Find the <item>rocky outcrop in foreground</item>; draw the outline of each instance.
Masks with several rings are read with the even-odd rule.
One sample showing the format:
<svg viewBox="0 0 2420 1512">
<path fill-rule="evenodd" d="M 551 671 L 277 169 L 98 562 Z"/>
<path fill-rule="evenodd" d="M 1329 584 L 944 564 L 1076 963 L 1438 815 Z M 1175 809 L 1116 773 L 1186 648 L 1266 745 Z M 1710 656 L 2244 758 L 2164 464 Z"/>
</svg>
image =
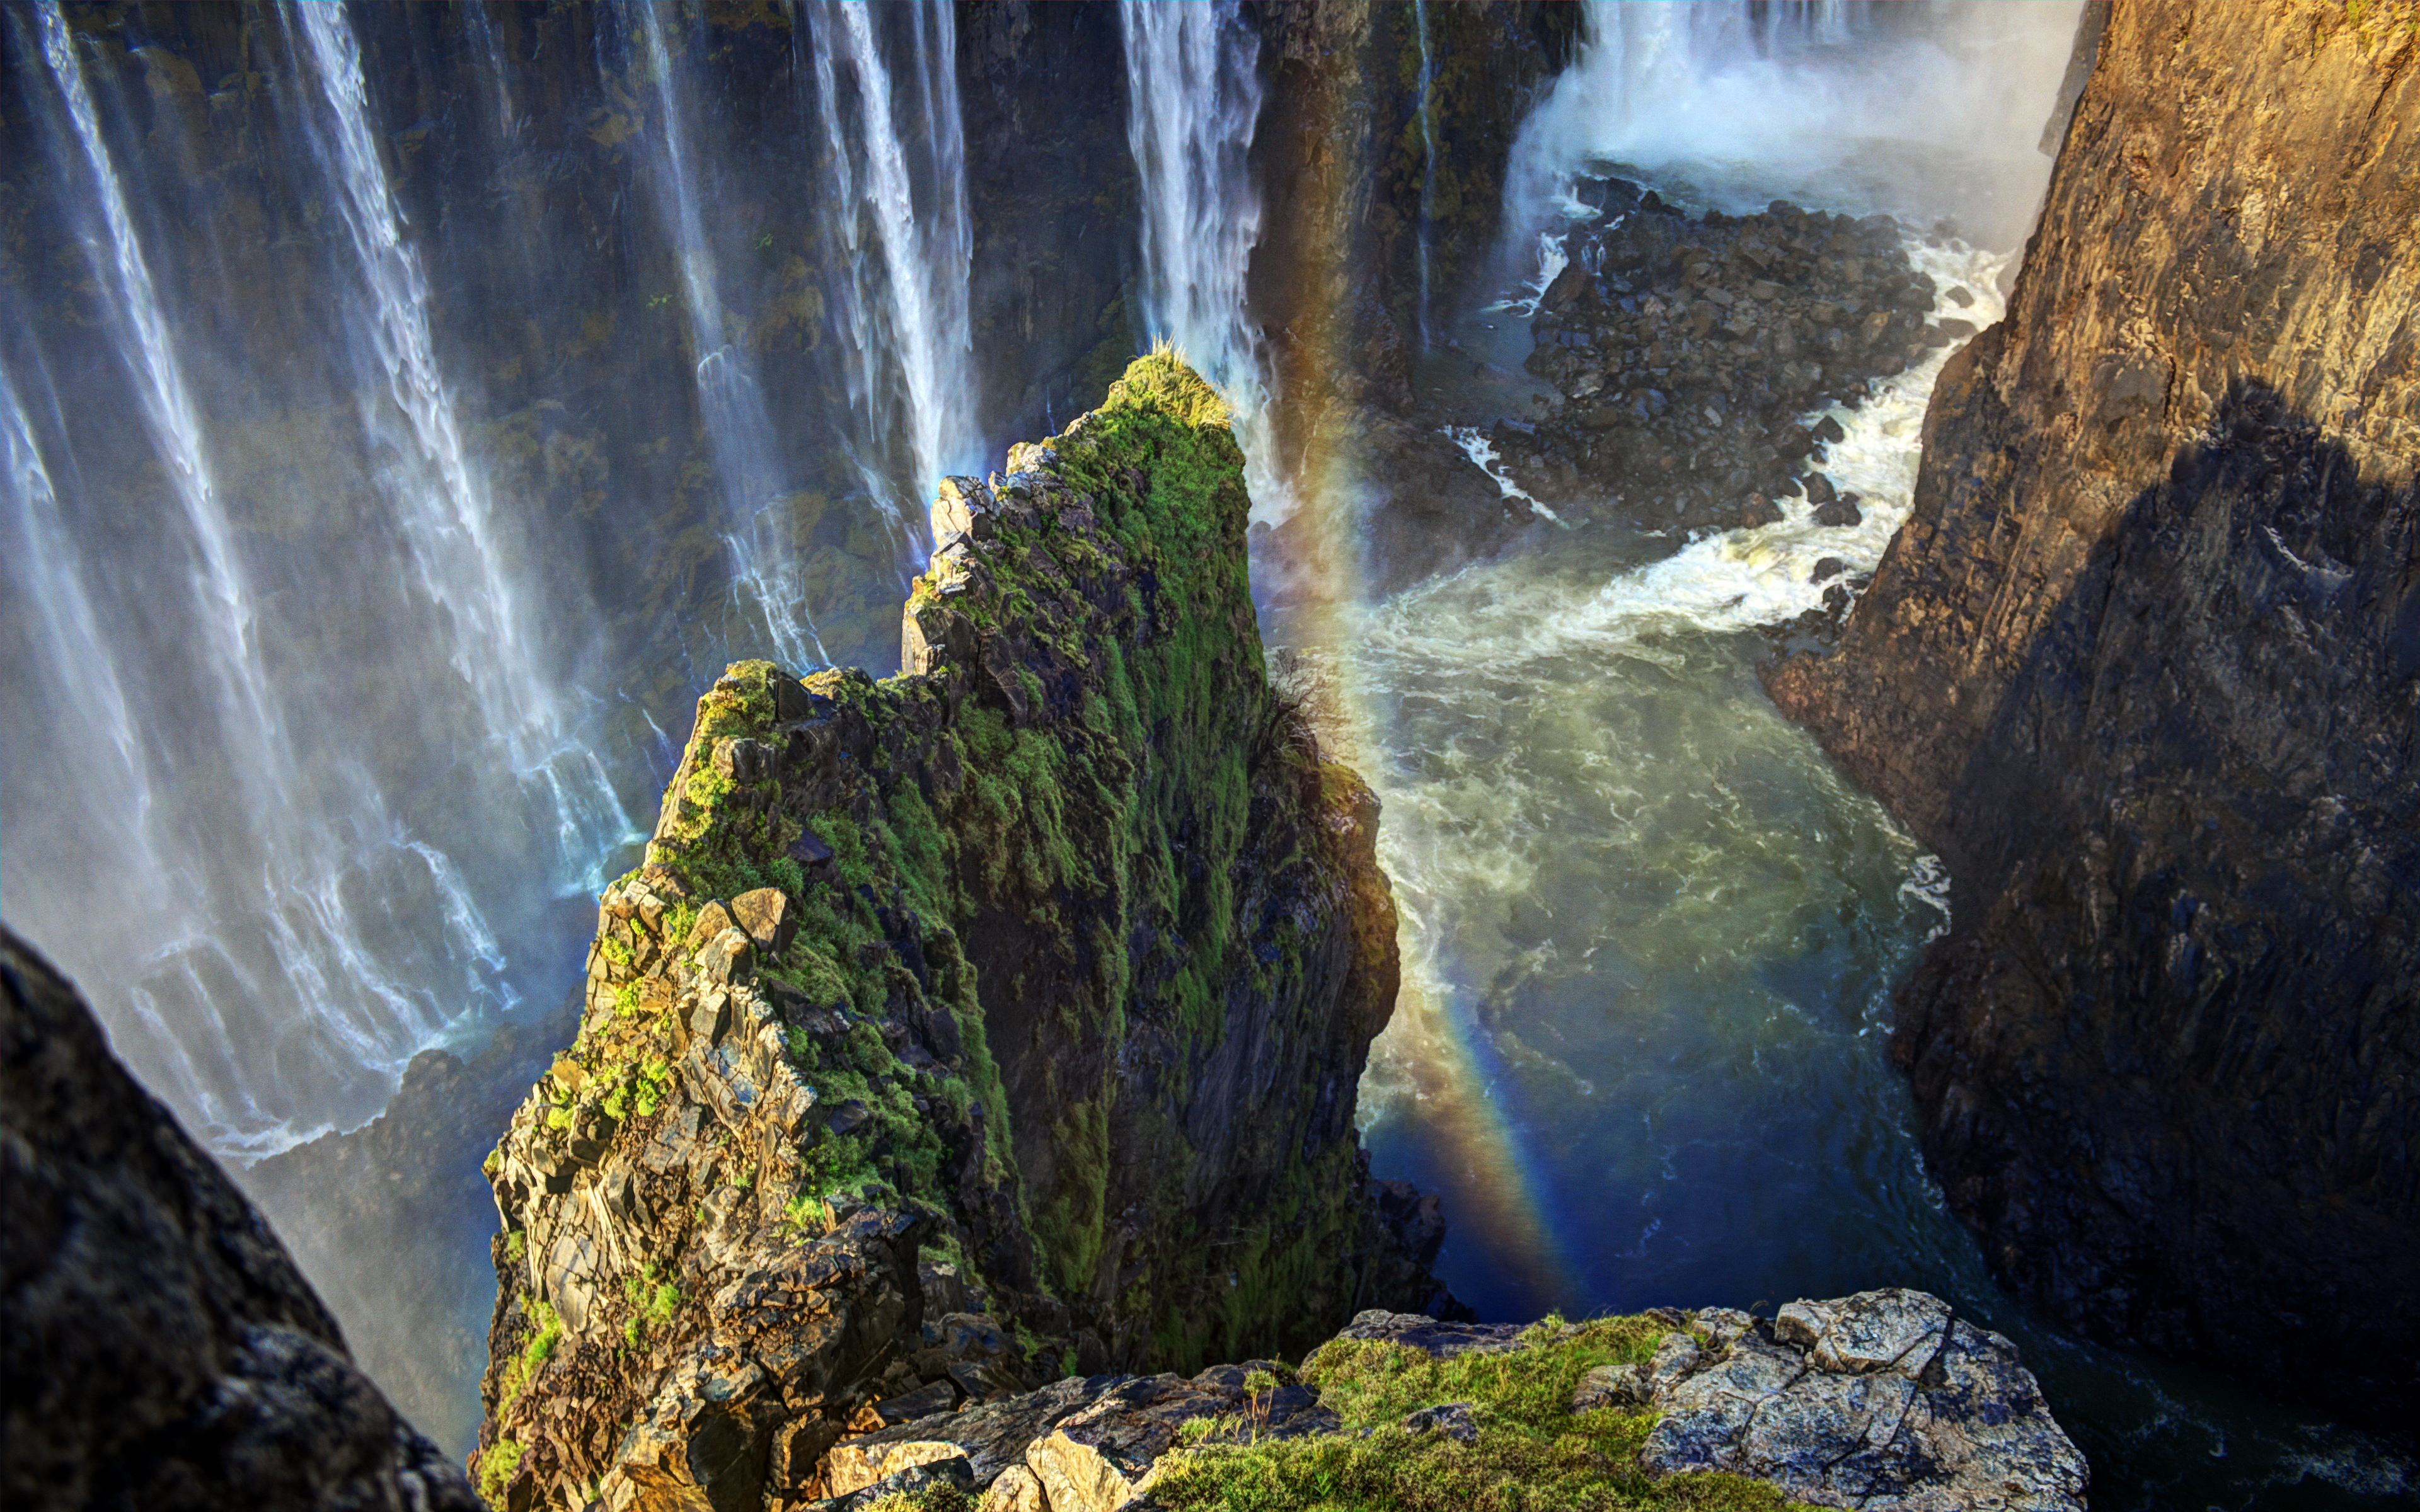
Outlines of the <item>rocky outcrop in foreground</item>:
<svg viewBox="0 0 2420 1512">
<path fill-rule="evenodd" d="M 1636 1505 L 1801 1504 L 1900 1512 L 1994 1508 L 2080 1510 L 2088 1472 L 2007 1339 L 1955 1318 L 1947 1304 L 1924 1293 L 1890 1289 L 1789 1305 L 1769 1320 L 1729 1309 L 1659 1313 L 1578 1324 L 1456 1325 L 1419 1316 L 1367 1311 L 1295 1371 L 1264 1359 L 1181 1375 L 1077 1377 L 975 1410 L 935 1415 L 845 1440 L 827 1458 L 820 1508 L 855 1512 L 892 1494 L 926 1499 L 948 1487 L 993 1512 L 1104 1512 L 1218 1506 L 1225 1488 L 1248 1485 L 1272 1506 L 1301 1491 L 1376 1505 L 1398 1482 L 1428 1493 L 1470 1479 L 1500 1504 L 1511 1489 L 1543 1497 L 1536 1504 L 1599 1504 L 1609 1491 Z M 1761 1484 L 1709 1484 L 1708 1473 Z"/>
<path fill-rule="evenodd" d="M 2318 1398 L 2343 1415 L 2406 1433 L 2420 1417 L 2420 378 L 2419 41 L 2411 7 L 2145 3 L 2108 7 L 2096 68 L 2075 110 L 2008 316 L 1950 363 L 1934 392 L 1914 507 L 1831 657 L 1792 660 L 1770 678 L 1775 697 L 1949 863 L 1955 921 L 1900 996 L 1893 1053 L 1913 1071 L 1928 1163 L 2002 1279 L 2082 1331 L 2200 1359 L 2271 1391 Z"/>
<path fill-rule="evenodd" d="M 1007 476 L 945 481 L 933 514 L 938 548 L 905 608 L 903 675 L 878 683 L 851 669 L 798 679 L 764 662 L 737 664 L 706 694 L 644 863 L 603 894 L 582 1032 L 521 1106 L 487 1167 L 504 1222 L 478 1467 L 483 1490 L 501 1505 L 755 1508 L 801 1500 L 841 1433 L 1082 1372 L 1202 1365 L 1251 1349 L 1306 1349 L 1362 1305 L 1450 1305 L 1424 1268 L 1442 1233 L 1417 1196 L 1373 1184 L 1352 1124 L 1357 1081 L 1396 994 L 1395 909 L 1374 856 L 1375 798 L 1269 689 L 1246 576 L 1241 457 L 1218 397 L 1171 356 L 1137 361 L 1102 407 L 1047 443 L 1013 448 Z"/>
<path fill-rule="evenodd" d="M 14 935 L 0 931 L 0 1500 L 11 1507 L 227 1508 L 231 1512 L 336 1507 L 422 1512 L 478 1512 L 460 1473 L 394 1412 L 349 1358 L 336 1325 L 273 1235 L 234 1185 L 110 1054 L 98 1025 L 71 987 Z"/>
</svg>

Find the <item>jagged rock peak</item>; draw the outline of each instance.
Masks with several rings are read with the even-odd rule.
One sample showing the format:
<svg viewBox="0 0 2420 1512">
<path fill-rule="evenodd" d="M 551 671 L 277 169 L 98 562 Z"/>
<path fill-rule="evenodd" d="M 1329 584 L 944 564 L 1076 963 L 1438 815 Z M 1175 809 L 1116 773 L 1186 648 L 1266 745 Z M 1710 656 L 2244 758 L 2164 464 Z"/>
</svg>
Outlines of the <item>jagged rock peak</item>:
<svg viewBox="0 0 2420 1512">
<path fill-rule="evenodd" d="M 1451 1306 L 1424 1269 L 1437 1234 L 1402 1193 L 1381 1205 L 1352 1126 L 1356 1083 L 1396 994 L 1395 910 L 1374 856 L 1376 801 L 1269 689 L 1247 578 L 1242 462 L 1218 397 L 1170 353 L 1137 360 L 1100 407 L 1047 441 L 1013 448 L 1006 473 L 945 482 L 933 506 L 934 553 L 905 605 L 900 677 L 737 663 L 706 693 L 643 865 L 602 895 L 582 1032 L 521 1107 L 488 1165 L 504 1222 L 479 1468 L 483 1489 L 503 1505 L 750 1507 L 800 1498 L 836 1438 L 903 1409 L 1004 1396 L 1067 1371 L 1198 1366 L 1250 1349 L 1306 1349 L 1362 1305 Z"/>
</svg>

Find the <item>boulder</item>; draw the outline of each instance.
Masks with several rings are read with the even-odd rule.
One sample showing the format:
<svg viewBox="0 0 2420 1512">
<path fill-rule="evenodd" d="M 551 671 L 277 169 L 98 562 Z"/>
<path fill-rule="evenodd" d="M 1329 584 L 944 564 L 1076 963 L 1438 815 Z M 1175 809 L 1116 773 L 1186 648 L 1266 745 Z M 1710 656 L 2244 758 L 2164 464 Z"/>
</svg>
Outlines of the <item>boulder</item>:
<svg viewBox="0 0 2420 1512">
<path fill-rule="evenodd" d="M 397 1414 L 353 1362 L 334 1321 L 262 1218 L 220 1168 L 110 1053 L 100 1026 L 70 983 L 17 936 L 0 930 L 0 1273 L 6 1275 L 0 1355 L 0 1500 L 10 1507 L 154 1506 L 280 1512 L 334 1506 L 402 1507 L 421 1512 L 482 1512 L 461 1472 Z"/>
<path fill-rule="evenodd" d="M 1644 1375 L 1644 1404 L 1662 1413 L 1639 1456 L 1651 1476 L 1717 1469 L 1769 1481 L 1796 1501 L 1874 1509 L 2020 1508 L 2082 1512 L 2087 1464 L 2051 1416 L 2035 1381 L 2008 1340 L 1956 1318 L 1947 1304 L 1925 1293 L 1887 1288 L 1826 1302 L 1792 1302 L 1769 1325 L 1752 1326 L 1711 1349 L 1680 1332 L 1667 1336 Z"/>
</svg>

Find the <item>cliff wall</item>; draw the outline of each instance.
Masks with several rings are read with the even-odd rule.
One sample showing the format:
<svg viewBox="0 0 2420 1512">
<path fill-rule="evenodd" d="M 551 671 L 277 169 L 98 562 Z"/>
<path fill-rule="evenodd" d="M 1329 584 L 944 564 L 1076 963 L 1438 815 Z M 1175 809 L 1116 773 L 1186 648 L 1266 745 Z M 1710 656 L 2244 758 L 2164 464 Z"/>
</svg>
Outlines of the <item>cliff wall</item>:
<svg viewBox="0 0 2420 1512">
<path fill-rule="evenodd" d="M 1006 477 L 945 481 L 933 520 L 940 547 L 905 608 L 903 675 L 878 684 L 853 670 L 798 679 L 763 662 L 736 664 L 706 696 L 644 865 L 604 894 L 582 1034 L 523 1104 L 488 1167 L 504 1221 L 480 1461 L 484 1489 L 504 1504 L 755 1504 L 812 1495 L 825 1447 L 895 1398 L 927 1411 L 1075 1371 L 1175 1365 L 1315 1344 L 1360 1305 L 1418 1306 L 1438 1300 L 1421 1261 L 1384 1223 L 1352 1125 L 1356 1082 L 1395 994 L 1395 910 L 1373 854 L 1376 803 L 1267 687 L 1244 561 L 1247 501 L 1226 410 L 1190 371 L 1163 355 L 1138 360 L 1097 409 L 1048 442 L 1013 449 Z"/>
<path fill-rule="evenodd" d="M 111 1056 L 99 1024 L 70 984 L 13 934 L 0 930 L 0 1374 L 8 1382 L 0 1411 L 0 1494 L 11 1507 L 159 1506 L 270 1511 L 336 1506 L 478 1512 L 459 1472 L 394 1411 L 350 1359 L 335 1322 L 257 1212 L 212 1161 Z"/>
<path fill-rule="evenodd" d="M 1278 0 L 1249 8 L 1262 34 L 1261 64 L 1270 86 L 1251 154 L 1264 196 L 1263 237 L 1253 255 L 1248 291 L 1252 318 L 1266 335 L 1282 398 L 1276 431 L 1284 467 L 1307 502 L 1263 554 L 1264 591 L 1282 600 L 1314 599 L 1350 583 L 1377 596 L 1499 550 L 1534 516 L 1508 505 L 1497 485 L 1437 430 L 1445 417 L 1422 405 L 1412 381 L 1423 340 L 1439 340 L 1496 249 L 1510 148 L 1534 97 L 1576 48 L 1581 9 L 1561 4 L 1305 4 Z"/>
<path fill-rule="evenodd" d="M 2420 1421 L 2420 1298 L 2409 1282 L 2420 1224 L 2420 1110 L 2410 1091 L 2420 1042 L 2420 812 L 2413 748 L 2420 719 L 2420 18 L 2412 7 L 2273 3 L 2217 8 L 2152 0 L 2107 8 L 2098 63 L 2076 107 L 2009 314 L 1945 370 L 1930 409 L 1916 503 L 1832 656 L 1789 661 L 1770 677 L 1775 698 L 1948 860 L 1955 921 L 1901 995 L 1893 1051 L 1914 1072 L 1928 1160 L 2004 1280 L 2084 1332 L 2200 1358 L 2372 1423 Z"/>
</svg>

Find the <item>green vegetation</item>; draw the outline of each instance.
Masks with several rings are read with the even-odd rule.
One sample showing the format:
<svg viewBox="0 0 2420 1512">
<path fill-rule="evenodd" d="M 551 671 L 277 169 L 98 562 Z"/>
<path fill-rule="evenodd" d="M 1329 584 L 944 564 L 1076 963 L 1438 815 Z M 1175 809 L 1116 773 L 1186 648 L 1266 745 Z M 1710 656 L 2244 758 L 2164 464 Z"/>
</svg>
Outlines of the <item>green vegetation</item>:
<svg viewBox="0 0 2420 1512">
<path fill-rule="evenodd" d="M 555 1308 L 544 1301 L 534 1297 L 524 1297 L 524 1312 L 531 1329 L 520 1354 L 507 1365 L 500 1387 L 494 1416 L 500 1419 L 542 1366 L 552 1357 L 565 1328 Z"/>
<path fill-rule="evenodd" d="M 977 697 L 953 698 L 944 680 L 826 670 L 797 683 L 768 661 L 734 663 L 705 695 L 646 863 L 623 878 L 597 933 L 604 975 L 582 1034 L 547 1087 L 546 1125 L 601 1140 L 661 1112 L 688 1038 L 664 964 L 686 957 L 697 918 L 716 902 L 771 886 L 791 899 L 798 929 L 786 950 L 751 954 L 755 988 L 774 1009 L 782 1057 L 823 1109 L 862 1103 L 868 1119 L 764 1168 L 726 1157 L 721 1180 L 771 1187 L 786 1234 L 803 1241 L 828 1227 L 831 1197 L 983 1212 L 1032 1235 L 1041 1288 L 1066 1297 L 1092 1291 L 1112 1240 L 1113 1143 L 1133 1142 L 1148 1169 L 1181 1172 L 1189 1157 L 1176 1112 L 1224 1033 L 1238 991 L 1282 1000 L 1311 968 L 1288 914 L 1249 947 L 1236 920 L 1246 890 L 1306 859 L 1293 844 L 1267 855 L 1270 805 L 1331 805 L 1342 791 L 1284 739 L 1263 670 L 1243 547 L 1249 502 L 1226 405 L 1165 349 L 1131 363 L 1097 409 L 1051 443 L 1051 491 L 1093 515 L 1081 529 L 1043 509 L 1029 526 L 999 522 L 988 567 L 944 599 L 933 575 L 914 584 L 911 610 L 969 619 L 1011 658 L 1008 673 L 956 668 Z M 1193 1236 L 1181 1193 L 1151 1202 L 1179 1243 L 1149 1245 L 1158 1259 L 1119 1273 L 1170 1365 L 1188 1368 L 1283 1339 L 1344 1248 L 1338 1227 L 1357 1180 L 1347 1152 L 1309 1162 L 1274 1147 L 1249 1156 L 1276 1173 L 1249 1233 Z M 1008 1099 L 989 1041 L 1000 1016 L 1018 1033 L 1072 1048 L 1021 1069 L 1051 1119 L 1041 1180 L 1019 1174 Z M 1003 918 L 1027 921 L 1048 944 L 981 984 L 960 933 Z M 811 809 L 779 772 L 803 693 L 811 725 L 848 753 L 818 764 Z M 1148 1027 L 1161 1071 L 1151 1106 L 1121 1109 L 1119 1064 L 1137 1027 Z M 903 1061 L 895 1026 L 954 1026 L 956 1064 Z M 839 886 L 811 887 L 788 850 L 808 833 L 829 848 Z M 625 1339 L 639 1347 L 652 1323 L 636 1297 Z"/>
<path fill-rule="evenodd" d="M 526 1445 L 515 1440 L 502 1439 L 494 1443 L 479 1457 L 477 1489 L 482 1499 L 492 1508 L 504 1508 L 505 1489 L 526 1451 Z"/>
<path fill-rule="evenodd" d="M 1343 1421 L 1341 1434 L 1269 1442 L 1195 1443 L 1166 1459 L 1152 1495 L 1172 1512 L 1217 1508 L 1233 1512 L 1544 1512 L 1548 1509 L 1780 1508 L 1790 1504 L 1767 1484 L 1711 1473 L 1651 1481 L 1637 1469 L 1637 1456 L 1655 1420 L 1652 1412 L 1603 1409 L 1574 1414 L 1568 1406 L 1582 1376 L 1596 1365 L 1644 1361 L 1668 1327 L 1654 1319 L 1631 1316 L 1568 1326 L 1550 1317 L 1522 1335 L 1532 1347 L 1505 1353 L 1436 1360 L 1419 1350 L 1388 1343 L 1338 1340 L 1323 1346 L 1304 1365 L 1300 1376 Z M 1466 1403 L 1479 1432 L 1473 1443 L 1397 1427 L 1402 1417 L 1423 1407 Z"/>
</svg>

